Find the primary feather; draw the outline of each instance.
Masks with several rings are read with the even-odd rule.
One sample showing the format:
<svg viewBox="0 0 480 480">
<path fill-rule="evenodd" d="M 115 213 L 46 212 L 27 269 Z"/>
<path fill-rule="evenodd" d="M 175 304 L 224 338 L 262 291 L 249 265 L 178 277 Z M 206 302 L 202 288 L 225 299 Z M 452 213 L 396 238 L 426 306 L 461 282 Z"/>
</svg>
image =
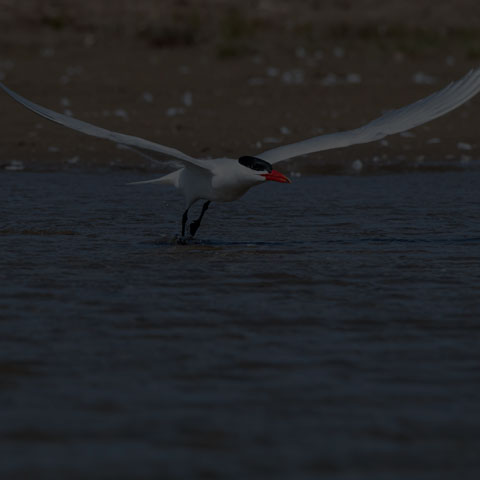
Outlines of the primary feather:
<svg viewBox="0 0 480 480">
<path fill-rule="evenodd" d="M 450 84 L 441 90 L 402 108 L 390 111 L 361 127 L 353 130 L 318 136 L 302 141 L 268 150 L 256 156 L 273 164 L 297 156 L 331 149 L 376 141 L 390 135 L 408 130 L 437 118 L 460 106 L 474 96 L 480 91 L 480 68 L 471 71 L 461 79 Z"/>
<path fill-rule="evenodd" d="M 178 150 L 134 136 L 124 134 L 108 130 L 68 116 L 54 111 L 36 104 L 23 97 L 10 89 L 0 82 L 0 87 L 15 100 L 30 110 L 47 119 L 67 127 L 81 132 L 88 135 L 109 140 L 134 149 L 147 150 L 159 153 L 176 158 L 184 163 L 193 165 L 203 168 L 208 168 L 203 161 L 189 156 Z"/>
</svg>

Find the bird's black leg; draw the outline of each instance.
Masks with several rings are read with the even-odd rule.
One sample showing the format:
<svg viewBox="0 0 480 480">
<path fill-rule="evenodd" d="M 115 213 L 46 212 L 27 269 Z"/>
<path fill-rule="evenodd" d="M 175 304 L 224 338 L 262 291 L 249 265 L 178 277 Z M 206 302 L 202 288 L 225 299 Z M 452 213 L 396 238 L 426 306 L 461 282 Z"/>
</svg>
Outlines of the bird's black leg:
<svg viewBox="0 0 480 480">
<path fill-rule="evenodd" d="M 190 233 L 192 237 L 194 236 L 200 225 L 202 219 L 205 213 L 209 206 L 210 202 L 211 201 L 208 201 L 204 203 L 200 216 L 199 217 L 199 218 L 190 224 Z"/>
<path fill-rule="evenodd" d="M 187 208 L 184 213 L 182 217 L 182 237 L 184 237 L 185 233 L 185 228 L 188 217 L 188 211 L 189 209 Z"/>
</svg>

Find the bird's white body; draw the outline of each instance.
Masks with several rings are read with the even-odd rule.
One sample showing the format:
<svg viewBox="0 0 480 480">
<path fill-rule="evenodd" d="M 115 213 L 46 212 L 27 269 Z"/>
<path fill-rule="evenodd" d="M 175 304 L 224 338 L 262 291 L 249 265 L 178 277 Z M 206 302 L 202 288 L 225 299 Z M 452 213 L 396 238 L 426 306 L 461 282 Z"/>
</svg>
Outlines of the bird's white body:
<svg viewBox="0 0 480 480">
<path fill-rule="evenodd" d="M 184 195 L 187 208 L 199 200 L 206 200 L 218 202 L 227 202 L 236 200 L 245 194 L 254 185 L 266 181 L 258 175 L 254 177 L 240 165 L 236 159 L 228 158 L 219 158 L 217 159 L 210 159 L 200 160 L 206 167 L 191 166 L 189 169 L 184 167 L 159 178 L 140 182 L 133 183 L 138 184 L 155 183 L 169 185 L 173 186 L 181 191 Z"/>
<path fill-rule="evenodd" d="M 203 214 L 211 201 L 226 202 L 238 199 L 252 187 L 269 180 L 285 183 L 289 181 L 286 177 L 273 169 L 273 164 L 298 156 L 325 150 L 376 141 L 393 134 L 408 130 L 441 116 L 463 104 L 480 91 L 480 69 L 471 71 L 460 80 L 425 98 L 399 109 L 390 111 L 363 126 L 353 130 L 323 135 L 269 150 L 252 157 L 242 157 L 238 160 L 229 158 L 208 159 L 202 160 L 191 157 L 178 150 L 155 143 L 141 138 L 110 131 L 48 109 L 32 102 L 12 91 L 0 82 L 0 87 L 21 104 L 38 114 L 50 120 L 89 135 L 110 140 L 144 155 L 146 151 L 172 158 L 180 164 L 180 168 L 169 174 L 160 178 L 141 183 L 155 183 L 172 185 L 180 190 L 184 195 L 187 209 L 183 216 L 183 232 L 188 208 L 199 199 L 207 201 L 197 222 L 192 234 L 196 231 Z"/>
</svg>

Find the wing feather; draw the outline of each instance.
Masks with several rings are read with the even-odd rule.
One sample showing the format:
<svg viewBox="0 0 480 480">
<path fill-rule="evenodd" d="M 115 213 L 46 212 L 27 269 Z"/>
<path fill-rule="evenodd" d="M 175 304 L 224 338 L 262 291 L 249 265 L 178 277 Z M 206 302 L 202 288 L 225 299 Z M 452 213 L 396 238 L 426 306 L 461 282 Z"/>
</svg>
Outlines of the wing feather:
<svg viewBox="0 0 480 480">
<path fill-rule="evenodd" d="M 10 96 L 15 100 L 35 113 L 54 122 L 88 135 L 112 141 L 124 146 L 161 153 L 168 156 L 174 157 L 184 163 L 194 165 L 209 170 L 208 166 L 201 160 L 191 157 L 176 149 L 169 147 L 134 136 L 124 134 L 108 130 L 74 118 L 62 114 L 36 104 L 23 97 L 10 89 L 0 82 L 0 87 Z"/>
<path fill-rule="evenodd" d="M 268 150 L 256 156 L 273 164 L 294 157 L 320 151 L 377 141 L 387 136 L 411 129 L 441 116 L 458 107 L 480 92 L 480 68 L 471 71 L 461 79 L 451 83 L 443 89 L 411 104 L 401 108 L 387 112 L 378 118 L 359 128 L 347 131 L 318 136 L 298 142 Z"/>
</svg>

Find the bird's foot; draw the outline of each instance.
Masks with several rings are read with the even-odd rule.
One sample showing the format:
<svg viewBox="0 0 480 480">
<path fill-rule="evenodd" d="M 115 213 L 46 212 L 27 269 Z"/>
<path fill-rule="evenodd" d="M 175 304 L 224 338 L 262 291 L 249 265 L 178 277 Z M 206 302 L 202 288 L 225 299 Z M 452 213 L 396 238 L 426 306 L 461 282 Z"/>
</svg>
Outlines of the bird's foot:
<svg viewBox="0 0 480 480">
<path fill-rule="evenodd" d="M 178 234 L 176 234 L 172 239 L 171 243 L 173 244 L 180 245 L 185 245 L 187 241 L 187 239 L 185 236 Z"/>
<path fill-rule="evenodd" d="M 188 245 L 192 242 L 193 238 L 192 236 L 178 235 L 177 234 L 174 238 L 172 243 L 174 244 L 181 245 Z"/>
<path fill-rule="evenodd" d="M 200 225 L 200 221 L 196 220 L 197 221 L 192 222 L 189 227 L 191 236 L 193 238 Z"/>
</svg>

